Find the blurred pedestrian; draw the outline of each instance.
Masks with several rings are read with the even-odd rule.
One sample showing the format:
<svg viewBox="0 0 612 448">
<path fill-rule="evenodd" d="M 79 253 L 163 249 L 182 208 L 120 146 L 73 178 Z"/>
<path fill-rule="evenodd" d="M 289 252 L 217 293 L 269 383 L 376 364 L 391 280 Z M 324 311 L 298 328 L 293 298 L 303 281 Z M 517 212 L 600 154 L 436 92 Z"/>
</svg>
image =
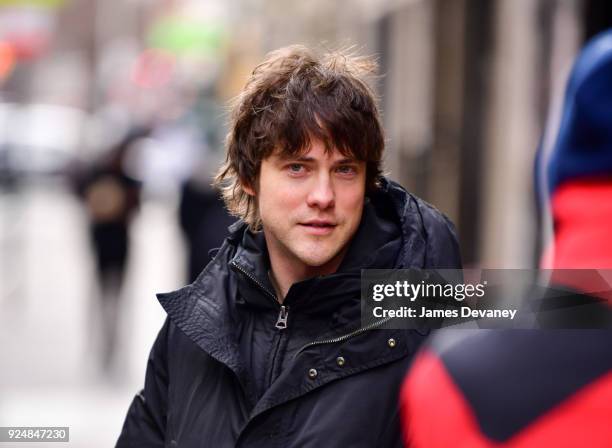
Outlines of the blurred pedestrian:
<svg viewBox="0 0 612 448">
<path fill-rule="evenodd" d="M 130 247 L 129 229 L 130 223 L 140 204 L 141 184 L 126 171 L 126 160 L 135 143 L 148 134 L 148 130 L 138 129 L 131 132 L 117 144 L 103 153 L 92 165 L 78 174 L 76 181 L 77 192 L 82 199 L 88 218 L 88 229 L 95 259 L 96 275 L 99 291 L 97 305 L 93 307 L 91 318 L 94 322 L 93 328 L 100 328 L 102 368 L 107 372 L 111 370 L 117 343 L 118 322 L 120 317 L 120 299 Z"/>
<path fill-rule="evenodd" d="M 211 251 L 220 247 L 228 233 L 228 227 L 237 220 L 227 210 L 220 193 L 213 185 L 215 175 L 223 157 L 223 132 L 225 127 L 222 121 L 224 111 L 216 99 L 214 89 L 210 86 L 201 90 L 196 103 L 192 108 L 190 121 L 193 128 L 198 130 L 198 137 L 189 176 L 182 180 L 180 191 L 179 220 L 186 241 L 187 251 L 187 281 L 190 283 L 194 281 L 211 259 Z"/>
<path fill-rule="evenodd" d="M 229 214 L 222 199 L 221 195 L 206 182 L 201 182 L 194 176 L 183 183 L 180 194 L 179 213 L 180 224 L 186 238 L 188 257 L 187 282 L 192 283 L 211 260 L 211 251 L 219 247 L 228 233 L 228 228 L 236 219 Z"/>
</svg>

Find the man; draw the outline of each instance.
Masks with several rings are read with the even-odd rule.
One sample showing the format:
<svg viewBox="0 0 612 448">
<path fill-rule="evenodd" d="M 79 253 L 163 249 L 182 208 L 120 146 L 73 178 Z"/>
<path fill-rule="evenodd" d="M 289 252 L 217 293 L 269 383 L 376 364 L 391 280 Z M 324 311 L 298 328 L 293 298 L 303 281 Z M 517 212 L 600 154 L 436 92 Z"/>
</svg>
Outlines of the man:
<svg viewBox="0 0 612 448">
<path fill-rule="evenodd" d="M 609 420 L 612 407 L 612 334 L 609 329 L 612 312 L 610 274 L 612 267 L 612 240 L 609 235 L 612 215 L 612 128 L 609 123 L 612 112 L 612 30 L 598 35 L 585 47 L 576 61 L 565 93 L 563 109 L 558 123 L 551 123 L 552 139 L 544 138 L 553 146 L 543 148 L 538 158 L 546 190 L 544 200 L 549 202 L 554 228 L 553 246 L 547 252 L 545 268 L 553 268 L 551 295 L 541 302 L 546 305 L 539 321 L 545 323 L 546 314 L 553 311 L 558 326 L 575 330 L 520 330 L 439 332 L 416 359 L 402 390 L 402 410 L 406 442 L 416 448 L 430 448 L 451 446 L 528 448 L 548 446 L 561 447 L 612 447 L 612 427 Z M 576 328 L 594 328 L 580 331 Z"/>
<path fill-rule="evenodd" d="M 364 446 L 369 448 L 400 445 L 397 404 L 400 381 L 424 335 L 414 331 L 373 331 L 377 325 L 360 328 L 360 270 L 370 268 L 460 268 L 460 256 L 452 224 L 436 210 L 380 175 L 384 140 L 374 96 L 364 79 L 373 66 L 370 61 L 337 52 L 320 56 L 299 45 L 273 52 L 255 69 L 234 106 L 227 144 L 227 159 L 218 176 L 229 210 L 240 217 L 217 254 L 193 284 L 172 293 L 157 296 L 169 316 L 154 345 L 149 360 L 144 389 L 132 402 L 117 446 L 248 447 Z"/>
</svg>

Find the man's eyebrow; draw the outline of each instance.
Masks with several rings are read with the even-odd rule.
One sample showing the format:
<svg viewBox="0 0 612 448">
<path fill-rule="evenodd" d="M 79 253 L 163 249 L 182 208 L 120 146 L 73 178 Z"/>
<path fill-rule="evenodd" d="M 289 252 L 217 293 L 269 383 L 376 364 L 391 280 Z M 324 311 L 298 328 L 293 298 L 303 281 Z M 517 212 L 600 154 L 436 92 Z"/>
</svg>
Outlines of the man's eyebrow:
<svg viewBox="0 0 612 448">
<path fill-rule="evenodd" d="M 283 155 L 279 157 L 279 161 L 282 162 L 316 162 L 316 159 L 313 157 L 305 155 L 299 156 Z M 344 157 L 333 162 L 334 165 L 349 164 L 357 163 L 360 161 L 356 158 L 352 157 Z"/>
<path fill-rule="evenodd" d="M 348 164 L 357 163 L 360 161 L 356 158 L 352 157 L 345 157 L 334 162 L 334 164 Z"/>
<path fill-rule="evenodd" d="M 309 157 L 304 155 L 300 156 L 286 155 L 282 155 L 280 156 L 279 157 L 279 161 L 284 162 L 292 161 L 293 162 L 312 162 L 316 160 L 312 157 Z"/>
</svg>

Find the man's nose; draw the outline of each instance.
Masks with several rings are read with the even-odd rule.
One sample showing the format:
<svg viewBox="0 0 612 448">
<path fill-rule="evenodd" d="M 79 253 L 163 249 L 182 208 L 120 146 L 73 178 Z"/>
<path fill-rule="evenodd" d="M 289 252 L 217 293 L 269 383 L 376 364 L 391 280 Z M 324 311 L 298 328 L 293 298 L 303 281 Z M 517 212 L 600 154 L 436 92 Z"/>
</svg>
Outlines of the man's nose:
<svg viewBox="0 0 612 448">
<path fill-rule="evenodd" d="M 307 202 L 310 207 L 317 207 L 321 209 L 326 209 L 334 206 L 335 200 L 335 195 L 334 188 L 331 177 L 327 174 L 322 174 L 316 177 L 307 198 Z"/>
</svg>

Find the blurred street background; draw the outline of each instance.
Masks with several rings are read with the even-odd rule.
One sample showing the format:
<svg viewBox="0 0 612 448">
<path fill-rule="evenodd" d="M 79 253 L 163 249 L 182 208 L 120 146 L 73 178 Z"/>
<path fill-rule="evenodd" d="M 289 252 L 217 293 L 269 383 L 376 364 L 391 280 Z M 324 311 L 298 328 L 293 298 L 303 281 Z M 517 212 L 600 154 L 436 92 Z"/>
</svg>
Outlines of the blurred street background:
<svg viewBox="0 0 612 448">
<path fill-rule="evenodd" d="M 165 316 L 154 294 L 175 289 L 193 280 L 208 259 L 207 250 L 219 246 L 230 220 L 210 186 L 211 176 L 222 158 L 227 102 L 238 93 L 249 73 L 269 50 L 298 42 L 321 49 L 355 46 L 357 52 L 377 56 L 381 75 L 377 82 L 387 135 L 386 168 L 390 176 L 440 209 L 456 223 L 466 267 L 534 268 L 542 243 L 533 182 L 533 161 L 551 108 L 574 57 L 586 39 L 612 25 L 612 3 L 606 0 L 317 0 L 305 2 L 274 0 L 0 0 L 0 426 L 70 426 L 71 446 L 95 448 L 113 446 L 131 400 L 142 385 L 148 352 Z"/>
</svg>

